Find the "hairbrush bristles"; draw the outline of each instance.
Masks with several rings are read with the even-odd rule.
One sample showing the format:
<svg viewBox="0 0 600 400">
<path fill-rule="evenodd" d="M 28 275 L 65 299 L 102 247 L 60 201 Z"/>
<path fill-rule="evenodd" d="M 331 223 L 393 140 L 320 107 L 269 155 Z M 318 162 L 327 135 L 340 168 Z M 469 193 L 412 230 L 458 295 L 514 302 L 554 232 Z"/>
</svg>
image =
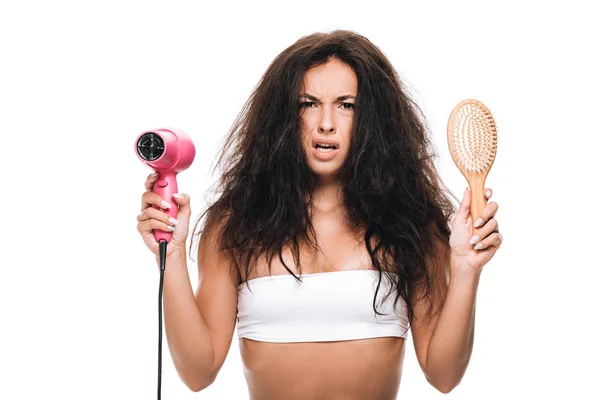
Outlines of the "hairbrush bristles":
<svg viewBox="0 0 600 400">
<path fill-rule="evenodd" d="M 480 216 L 481 211 L 485 206 L 487 202 L 483 194 L 485 180 L 491 168 L 496 156 L 497 146 L 497 127 L 490 110 L 481 102 L 473 99 L 469 99 L 461 102 L 453 108 L 448 121 L 447 131 L 448 145 L 453 160 L 468 182 L 471 189 L 471 214 L 473 221 Z M 474 229 L 472 234 L 476 234 L 478 230 Z"/>
<path fill-rule="evenodd" d="M 450 139 L 449 141 L 450 151 L 456 155 L 458 162 L 464 166 L 468 171 L 479 172 L 490 167 L 494 159 L 497 146 L 496 124 L 490 111 L 482 104 L 474 99 L 461 103 L 461 107 L 457 108 L 449 128 Z"/>
</svg>

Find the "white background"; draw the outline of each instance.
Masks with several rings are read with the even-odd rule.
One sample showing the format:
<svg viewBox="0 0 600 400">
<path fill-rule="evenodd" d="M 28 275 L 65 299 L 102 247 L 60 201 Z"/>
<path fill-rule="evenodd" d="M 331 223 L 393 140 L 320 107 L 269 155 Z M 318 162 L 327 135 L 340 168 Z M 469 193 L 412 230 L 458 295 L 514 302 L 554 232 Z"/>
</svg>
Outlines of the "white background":
<svg viewBox="0 0 600 400">
<path fill-rule="evenodd" d="M 444 182 L 461 198 L 466 182 L 450 158 L 446 142 L 446 122 L 453 105 L 466 98 L 480 99 L 492 110 L 499 129 L 498 154 L 485 186 L 493 188 L 504 245 L 484 270 L 478 292 L 476 339 L 471 362 L 462 383 L 445 397 L 427 383 L 416 361 L 411 340 L 408 344 L 399 398 L 422 399 L 593 398 L 597 390 L 598 328 L 598 210 L 597 203 L 599 74 L 597 14 L 584 2 L 471 1 L 435 2 L 330 1 L 324 2 L 168 2 L 164 1 L 42 2 L 2 2 L 0 9 L 0 161 L 5 180 L 1 186 L 0 398 L 147 399 L 156 397 L 157 299 L 159 276 L 154 259 L 135 231 L 144 181 L 151 171 L 134 156 L 134 139 L 140 132 L 162 126 L 181 127 L 191 135 L 199 152 L 192 167 L 178 177 L 180 190 L 191 195 L 193 219 L 204 206 L 207 187 L 217 178 L 209 173 L 221 141 L 252 89 L 275 56 L 303 35 L 340 28 L 351 29 L 369 38 L 387 55 L 426 114 L 439 152 L 438 166 Z M 163 399 L 243 399 L 248 397 L 235 335 L 230 353 L 215 383 L 200 394 L 189 391 L 178 377 L 163 339 Z M 196 263 L 188 262 L 192 286 L 196 288 Z"/>
</svg>

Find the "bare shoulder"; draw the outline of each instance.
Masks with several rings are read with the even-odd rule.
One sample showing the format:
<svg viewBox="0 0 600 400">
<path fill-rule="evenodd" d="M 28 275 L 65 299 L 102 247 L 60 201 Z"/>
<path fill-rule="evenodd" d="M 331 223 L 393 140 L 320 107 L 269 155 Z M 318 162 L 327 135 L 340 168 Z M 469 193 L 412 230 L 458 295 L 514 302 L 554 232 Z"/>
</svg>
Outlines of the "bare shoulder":
<svg viewBox="0 0 600 400">
<path fill-rule="evenodd" d="M 207 227 L 201 235 L 198 247 L 198 286 L 195 294 L 196 304 L 203 318 L 209 329 L 214 350 L 215 362 L 214 366 L 216 375 L 223 365 L 231 344 L 237 317 L 237 286 L 240 278 L 235 272 L 231 261 L 226 252 L 222 251 L 220 245 L 220 237 L 224 223 L 220 222 Z"/>
<path fill-rule="evenodd" d="M 237 288 L 240 282 L 239 272 L 234 267 L 233 262 L 227 252 L 221 249 L 221 237 L 227 216 L 217 220 L 206 226 L 200 237 L 198 248 L 198 255 L 199 283 L 201 283 L 206 274 L 209 274 L 208 278 L 214 278 L 213 273 L 219 273 L 219 277 L 223 271 L 229 272 L 229 277 L 232 285 Z"/>
</svg>

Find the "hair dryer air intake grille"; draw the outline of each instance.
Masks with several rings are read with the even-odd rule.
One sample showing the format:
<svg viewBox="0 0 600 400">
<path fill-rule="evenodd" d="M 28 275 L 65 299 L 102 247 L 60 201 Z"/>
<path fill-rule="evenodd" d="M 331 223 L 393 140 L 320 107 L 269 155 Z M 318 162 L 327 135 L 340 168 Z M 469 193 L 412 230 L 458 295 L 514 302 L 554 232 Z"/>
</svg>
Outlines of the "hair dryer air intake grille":
<svg viewBox="0 0 600 400">
<path fill-rule="evenodd" d="M 165 149 L 164 142 L 160 136 L 153 132 L 149 132 L 141 136 L 138 141 L 137 146 L 137 151 L 141 158 L 147 161 L 152 161 L 156 160 L 161 157 Z"/>
</svg>

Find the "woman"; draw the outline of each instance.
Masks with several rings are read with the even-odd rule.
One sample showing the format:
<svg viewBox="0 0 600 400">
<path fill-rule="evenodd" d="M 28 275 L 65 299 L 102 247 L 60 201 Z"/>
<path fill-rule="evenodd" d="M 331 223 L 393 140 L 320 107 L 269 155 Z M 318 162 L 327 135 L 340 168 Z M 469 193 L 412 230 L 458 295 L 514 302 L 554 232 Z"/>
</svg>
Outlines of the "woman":
<svg viewBox="0 0 600 400">
<path fill-rule="evenodd" d="M 482 268 L 492 257 L 502 241 L 495 218 L 498 204 L 490 201 L 479 217 L 482 237 L 471 240 L 470 194 L 467 189 L 456 213 L 432 162 L 434 155 L 421 111 L 408 95 L 391 64 L 374 44 L 354 32 L 340 31 L 305 36 L 284 51 L 270 65 L 228 135 L 218 163 L 226 162 L 217 198 L 198 219 L 206 218 L 199 236 L 198 257 L 199 286 L 194 294 L 188 277 L 185 251 L 190 217 L 189 195 L 180 195 L 177 221 L 149 206 L 161 204 L 161 197 L 150 191 L 156 178 L 148 177 L 137 227 L 149 249 L 159 258 L 152 228 L 174 231 L 168 250 L 164 287 L 164 319 L 169 348 L 179 376 L 192 391 L 201 391 L 213 382 L 228 353 L 236 324 L 250 399 L 396 399 L 401 378 L 405 338 L 410 328 L 418 361 L 428 381 L 441 392 L 450 392 L 460 381 L 467 367 L 473 344 L 476 290 Z"/>
</svg>

